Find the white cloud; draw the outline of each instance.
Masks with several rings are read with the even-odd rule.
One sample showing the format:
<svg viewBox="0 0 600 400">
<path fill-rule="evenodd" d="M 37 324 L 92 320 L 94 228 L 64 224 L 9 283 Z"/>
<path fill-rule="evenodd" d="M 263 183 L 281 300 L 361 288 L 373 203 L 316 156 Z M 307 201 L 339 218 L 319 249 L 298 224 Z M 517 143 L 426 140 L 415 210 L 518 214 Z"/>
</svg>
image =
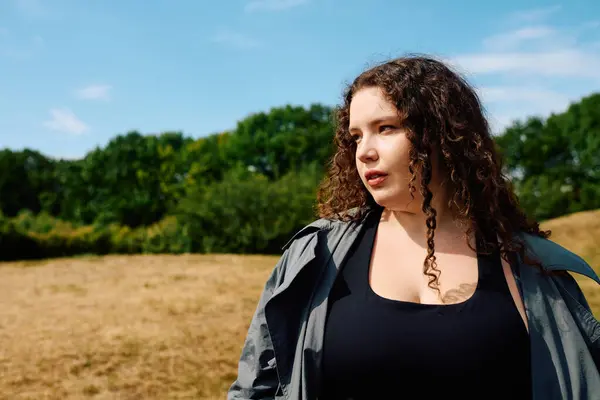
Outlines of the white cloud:
<svg viewBox="0 0 600 400">
<path fill-rule="evenodd" d="M 600 79 L 600 53 L 593 45 L 594 34 L 588 31 L 598 26 L 597 21 L 589 21 L 569 29 L 564 29 L 543 25 L 525 25 L 511 31 L 501 33 L 487 37 L 482 40 L 482 52 L 462 54 L 452 58 L 450 62 L 459 66 L 474 74 L 507 74 L 528 75 L 551 77 Z M 530 20 L 540 18 L 558 10 L 558 6 L 548 8 L 522 12 L 517 14 L 518 18 Z"/>
<path fill-rule="evenodd" d="M 261 42 L 253 38 L 246 35 L 228 30 L 222 30 L 213 36 L 212 41 L 216 43 L 224 44 L 233 46 L 239 48 L 244 49 L 248 49 L 260 47 L 262 44 Z"/>
<path fill-rule="evenodd" d="M 50 110 L 51 119 L 42 123 L 46 128 L 60 132 L 77 135 L 83 134 L 89 131 L 89 127 L 74 114 L 71 110 L 64 108 L 60 109 L 56 108 Z"/>
<path fill-rule="evenodd" d="M 559 4 L 551 6 L 540 8 L 525 10 L 518 11 L 514 13 L 509 16 L 509 20 L 519 23 L 529 23 L 534 22 L 545 19 L 556 12 L 560 11 L 561 7 Z"/>
<path fill-rule="evenodd" d="M 500 132 L 515 119 L 520 119 L 535 115 L 542 116 L 546 116 L 550 113 L 555 112 L 562 112 L 567 108 L 572 100 L 570 97 L 562 93 L 539 86 L 526 86 L 485 86 L 477 90 L 482 102 L 496 111 L 490 117 L 490 124 L 493 132 Z"/>
<path fill-rule="evenodd" d="M 502 133 L 505 129 L 518 119 L 514 114 L 503 114 L 495 113 L 486 117 L 488 121 L 490 130 L 493 135 Z"/>
<path fill-rule="evenodd" d="M 525 42 L 538 40 L 547 38 L 555 34 L 555 30 L 545 26 L 531 26 L 527 27 L 521 28 L 514 31 L 491 36 L 483 40 L 483 45 L 487 48 L 495 50 L 506 50 L 518 47 Z"/>
<path fill-rule="evenodd" d="M 247 3 L 245 7 L 245 12 L 250 12 L 262 10 L 267 11 L 281 11 L 297 7 L 308 3 L 308 0 L 254 0 Z"/>
<path fill-rule="evenodd" d="M 106 101 L 110 100 L 110 92 L 112 88 L 110 85 L 94 84 L 79 89 L 75 91 L 75 96 L 80 99 L 89 100 L 102 100 Z"/>
<path fill-rule="evenodd" d="M 507 101 L 520 102 L 524 101 L 528 102 L 532 101 L 561 107 L 569 101 L 563 94 L 541 87 L 513 86 L 487 86 L 478 89 L 479 94 L 483 100 L 490 103 Z"/>
<path fill-rule="evenodd" d="M 482 39 L 480 52 L 458 54 L 446 60 L 458 70 L 474 80 L 485 79 L 486 85 L 478 90 L 482 101 L 487 111 L 493 133 L 499 133 L 515 120 L 523 120 L 531 116 L 547 117 L 552 113 L 564 112 L 570 104 L 589 94 L 586 90 L 600 85 L 600 38 L 598 30 L 600 24 L 596 21 L 583 21 L 577 26 L 566 28 L 539 22 L 560 10 L 560 5 L 546 8 L 519 12 L 508 16 L 508 23 L 520 22 L 511 30 L 498 33 Z"/>
<path fill-rule="evenodd" d="M 476 74 L 487 74 L 510 73 L 525 74 L 550 77 L 575 77 L 600 79 L 600 54 L 591 53 L 582 49 L 558 49 L 554 51 L 538 52 L 514 52 L 504 53 L 500 52 L 465 54 L 453 58 L 451 62 L 459 65 L 469 72 Z"/>
</svg>

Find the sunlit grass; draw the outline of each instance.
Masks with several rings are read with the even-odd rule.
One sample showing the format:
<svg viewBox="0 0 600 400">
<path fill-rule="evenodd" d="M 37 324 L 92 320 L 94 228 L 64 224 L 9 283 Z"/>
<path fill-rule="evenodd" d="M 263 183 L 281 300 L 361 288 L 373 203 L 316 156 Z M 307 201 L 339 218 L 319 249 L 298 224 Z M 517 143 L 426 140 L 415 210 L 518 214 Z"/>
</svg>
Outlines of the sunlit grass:
<svg viewBox="0 0 600 400">
<path fill-rule="evenodd" d="M 72 399 L 92 397 L 96 399 L 221 399 L 234 377 L 240 346 L 262 285 L 277 258 L 258 256 L 217 256 L 186 255 L 182 256 L 117 256 L 45 261 L 36 267 L 32 262 L 3 264 L 0 270 L 0 399 Z"/>
<path fill-rule="evenodd" d="M 238 357 L 248 325 L 266 278 L 278 257 L 219 255 L 133 256 L 84 257 L 68 259 L 7 263 L 0 265 L 0 398 L 15 399 L 222 399 L 235 376 Z M 598 271 L 600 264 L 600 211 L 572 215 L 543 224 L 554 231 L 553 240 L 581 255 Z M 587 279 L 577 277 L 596 314 L 600 316 L 600 288 Z"/>
</svg>

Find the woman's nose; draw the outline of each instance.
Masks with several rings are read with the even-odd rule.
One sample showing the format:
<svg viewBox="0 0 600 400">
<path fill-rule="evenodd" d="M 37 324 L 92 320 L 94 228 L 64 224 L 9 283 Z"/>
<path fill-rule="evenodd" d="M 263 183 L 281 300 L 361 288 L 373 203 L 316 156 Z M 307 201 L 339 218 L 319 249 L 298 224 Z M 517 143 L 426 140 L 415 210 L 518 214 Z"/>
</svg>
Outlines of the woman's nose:
<svg viewBox="0 0 600 400">
<path fill-rule="evenodd" d="M 378 156 L 377 152 L 371 142 L 363 141 L 358 144 L 357 151 L 357 156 L 360 161 L 364 163 L 371 162 L 377 160 Z"/>
</svg>

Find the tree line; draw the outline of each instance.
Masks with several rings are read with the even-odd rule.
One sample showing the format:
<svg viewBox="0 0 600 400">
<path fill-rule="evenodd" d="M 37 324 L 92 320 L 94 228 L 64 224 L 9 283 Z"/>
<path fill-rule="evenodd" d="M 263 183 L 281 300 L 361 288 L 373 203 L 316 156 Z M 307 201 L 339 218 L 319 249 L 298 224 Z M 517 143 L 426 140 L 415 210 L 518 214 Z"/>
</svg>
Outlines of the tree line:
<svg viewBox="0 0 600 400">
<path fill-rule="evenodd" d="M 333 152 L 333 129 L 332 108 L 318 103 L 305 107 L 287 105 L 251 115 L 237 123 L 233 130 L 195 139 L 176 131 L 147 136 L 135 131 L 117 135 L 105 146 L 96 148 L 79 160 L 56 160 L 31 149 L 19 151 L 0 150 L 0 259 L 5 260 L 67 256 L 80 254 L 218 252 L 275 254 L 295 231 L 315 218 L 314 205 L 316 189 Z M 594 94 L 570 105 L 568 109 L 545 119 L 534 117 L 515 122 L 495 139 L 506 163 L 506 171 L 512 178 L 522 204 L 532 217 L 543 220 L 578 211 L 600 208 L 600 94 Z"/>
</svg>

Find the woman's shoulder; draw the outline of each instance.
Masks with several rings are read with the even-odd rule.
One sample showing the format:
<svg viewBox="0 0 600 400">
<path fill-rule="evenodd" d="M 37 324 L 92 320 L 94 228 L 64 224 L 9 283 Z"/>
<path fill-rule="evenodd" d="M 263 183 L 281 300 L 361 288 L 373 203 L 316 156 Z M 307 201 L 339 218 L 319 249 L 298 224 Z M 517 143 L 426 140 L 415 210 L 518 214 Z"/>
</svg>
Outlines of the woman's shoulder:
<svg viewBox="0 0 600 400">
<path fill-rule="evenodd" d="M 360 226 L 363 222 L 365 217 L 370 213 L 371 209 L 355 207 L 341 213 L 336 218 L 328 218 L 322 217 L 314 220 L 295 232 L 283 247 L 282 250 L 286 250 L 296 242 L 302 239 L 310 239 L 319 232 L 326 231 L 328 235 L 334 235 L 339 232 L 340 233 L 345 232 L 349 226 Z"/>
</svg>

